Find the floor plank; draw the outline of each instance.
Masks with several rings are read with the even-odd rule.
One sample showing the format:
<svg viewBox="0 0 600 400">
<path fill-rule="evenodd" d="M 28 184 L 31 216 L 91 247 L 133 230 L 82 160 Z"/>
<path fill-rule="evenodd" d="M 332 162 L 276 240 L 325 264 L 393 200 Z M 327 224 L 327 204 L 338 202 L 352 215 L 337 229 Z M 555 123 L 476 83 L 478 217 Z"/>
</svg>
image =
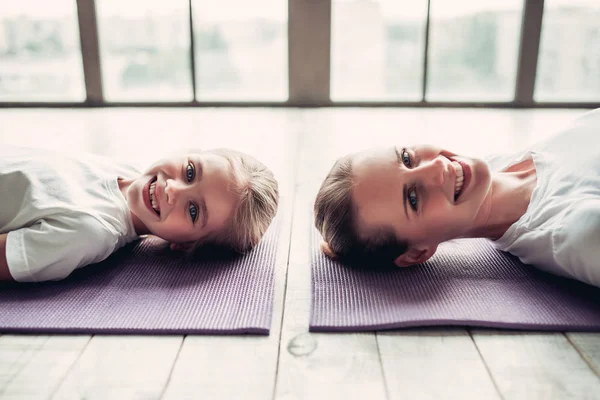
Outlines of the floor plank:
<svg viewBox="0 0 600 400">
<path fill-rule="evenodd" d="M 0 369 L 0 399 L 47 399 L 56 389 L 90 340 L 89 336 L 54 335 L 50 336 L 6 335 L 0 337 L 0 352 L 1 356 Z"/>
<path fill-rule="evenodd" d="M 433 329 L 427 330 L 411 329 L 406 331 L 396 332 L 378 332 L 377 337 L 386 383 L 390 393 L 390 399 L 458 399 L 462 400 L 501 399 L 475 346 L 468 332 L 463 329 Z"/>
<path fill-rule="evenodd" d="M 151 337 L 147 336 L 106 336 L 94 336 L 64 380 L 52 398 L 56 400 L 81 399 L 130 399 L 134 398 L 153 399 L 159 399 L 171 374 L 173 364 L 179 352 L 183 340 L 182 336 Z"/>
<path fill-rule="evenodd" d="M 584 359 L 600 378 L 600 333 L 568 333 L 567 337 L 569 340 L 580 353 Z"/>
<path fill-rule="evenodd" d="M 0 339 L 0 396 L 10 384 L 13 378 L 21 371 L 48 340 L 50 336 L 32 335 L 2 335 Z"/>
<path fill-rule="evenodd" d="M 193 399 L 254 399 L 261 400 L 271 398 L 273 392 L 276 370 L 278 335 L 276 331 L 268 337 L 238 336 L 234 337 L 211 337 L 187 336 L 178 358 L 170 381 L 163 398 L 168 400 Z"/>
<path fill-rule="evenodd" d="M 276 264 L 274 307 L 270 336 L 190 336 L 186 337 L 164 397 L 166 399 L 196 399 L 199 395 L 203 398 L 236 399 L 270 399 L 274 389 L 279 345 L 280 323 L 283 312 L 283 302 L 287 270 L 287 264 L 291 226 L 291 201 L 287 201 L 282 211 L 286 221 L 283 226 Z"/>
<path fill-rule="evenodd" d="M 49 338 L 49 336 L 25 335 L 4 335 L 0 337 L 0 393 L 2 393 L 12 380 L 21 370 L 44 344 Z"/>
<path fill-rule="evenodd" d="M 187 336 L 164 396 L 165 399 L 196 399 L 199 395 L 203 398 L 236 399 L 268 399 L 272 397 L 275 384 L 283 304 L 287 271 L 293 209 L 294 184 L 293 179 L 297 163 L 298 134 L 295 130 L 297 125 L 279 127 L 284 130 L 275 133 L 284 137 L 285 141 L 279 140 L 279 147 L 275 151 L 280 159 L 273 160 L 271 164 L 281 177 L 280 190 L 280 215 L 284 220 L 280 237 L 276 262 L 274 303 L 271 331 L 269 337 L 255 336 Z M 254 138 L 257 146 L 266 146 L 260 137 Z M 295 115 L 289 117 L 295 119 Z"/>
<path fill-rule="evenodd" d="M 474 330 L 473 338 L 504 400 L 520 399 L 535 400 L 590 399 L 597 399 L 600 392 L 600 380 L 589 367 L 580 355 L 563 334 L 559 333 L 528 333 Z"/>
<path fill-rule="evenodd" d="M 312 121 L 308 120 L 309 116 L 306 121 L 306 129 L 302 137 L 300 160 L 296 181 L 298 185 L 294 207 L 294 217 L 290 247 L 290 258 L 280 348 L 280 352 L 275 399 L 313 399 L 317 398 L 338 399 L 386 399 L 386 392 L 374 333 L 334 334 L 317 334 L 308 332 L 310 300 L 310 258 L 309 235 L 312 224 L 312 214 L 311 207 L 314 185 L 302 183 L 309 181 L 316 167 L 309 160 L 318 150 L 306 142 L 309 135 L 319 135 L 319 131 L 312 131 Z"/>
</svg>

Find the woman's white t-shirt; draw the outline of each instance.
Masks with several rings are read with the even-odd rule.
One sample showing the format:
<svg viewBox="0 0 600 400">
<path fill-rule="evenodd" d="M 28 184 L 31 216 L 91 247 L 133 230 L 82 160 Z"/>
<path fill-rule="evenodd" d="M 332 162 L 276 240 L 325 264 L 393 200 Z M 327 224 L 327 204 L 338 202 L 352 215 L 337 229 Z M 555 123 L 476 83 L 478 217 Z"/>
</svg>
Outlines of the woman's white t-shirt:
<svg viewBox="0 0 600 400">
<path fill-rule="evenodd" d="M 507 230 L 502 237 L 493 242 L 497 248 L 515 255 L 524 263 L 529 264 L 550 273 L 578 280 L 600 287 L 600 109 L 586 113 L 550 139 L 532 147 L 532 149 L 508 156 L 497 156 L 487 160 L 492 172 L 502 170 L 513 164 L 531 157 L 536 168 L 537 182 L 528 207 L 524 215 Z"/>
<path fill-rule="evenodd" d="M 34 149 L 3 145 L 0 152 L 0 233 L 8 233 L 6 244 L 6 257 L 10 273 L 15 280 L 21 282 L 36 282 L 63 279 L 77 268 L 104 260 L 117 249 L 137 238 L 128 206 L 118 186 L 117 177 L 134 178 L 140 174 L 136 167 L 114 162 L 110 159 L 89 154 L 56 153 L 48 150 Z"/>
</svg>

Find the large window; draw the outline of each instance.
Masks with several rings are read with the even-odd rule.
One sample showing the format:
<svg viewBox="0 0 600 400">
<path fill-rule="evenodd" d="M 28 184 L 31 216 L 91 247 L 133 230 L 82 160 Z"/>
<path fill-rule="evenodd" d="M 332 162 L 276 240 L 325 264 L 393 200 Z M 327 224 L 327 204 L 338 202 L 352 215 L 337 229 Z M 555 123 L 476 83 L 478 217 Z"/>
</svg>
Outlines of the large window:
<svg viewBox="0 0 600 400">
<path fill-rule="evenodd" d="M 20 102 L 35 101 L 84 101 L 85 94 L 76 5 L 76 0 L 53 0 L 51 6 L 42 4 L 37 0 L 0 0 L 0 101 L 16 101 Z"/>
<path fill-rule="evenodd" d="M 198 100 L 286 100 L 288 95 L 287 28 L 287 1 L 277 0 L 258 0 L 250 1 L 228 0 L 193 0 L 197 95 Z"/>
<path fill-rule="evenodd" d="M 0 0 L 0 106 L 29 107 L 52 102 L 90 106 L 128 103 L 135 106 L 187 105 L 288 105 L 292 106 L 357 105 L 416 105 L 544 107 L 600 107 L 600 0 L 243 0 Z"/>
<path fill-rule="evenodd" d="M 600 101 L 600 0 L 546 0 L 544 6 L 543 21 L 534 97 L 536 101 Z"/>
<path fill-rule="evenodd" d="M 332 31 L 331 96 L 334 101 L 355 100 L 420 100 L 422 96 L 423 62 L 425 25 L 427 10 L 427 0 L 333 0 L 332 11 Z"/>
<path fill-rule="evenodd" d="M 111 101 L 188 101 L 193 99 L 191 79 L 189 12 L 188 0 L 96 0 L 103 90 L 105 99 Z"/>
<path fill-rule="evenodd" d="M 514 98 L 519 44 L 524 0 L 491 0 L 483 1 L 461 0 L 431 0 L 430 35 L 428 62 L 427 100 L 444 101 L 510 101 Z"/>
</svg>

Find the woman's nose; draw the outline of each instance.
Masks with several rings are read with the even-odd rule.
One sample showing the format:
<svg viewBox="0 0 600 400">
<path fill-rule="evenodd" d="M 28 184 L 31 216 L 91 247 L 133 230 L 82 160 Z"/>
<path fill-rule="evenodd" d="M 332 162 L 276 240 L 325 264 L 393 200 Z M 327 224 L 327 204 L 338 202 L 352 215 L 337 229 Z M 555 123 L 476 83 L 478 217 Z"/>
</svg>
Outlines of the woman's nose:
<svg viewBox="0 0 600 400">
<path fill-rule="evenodd" d="M 443 185 L 446 167 L 446 164 L 441 156 L 439 156 L 434 159 L 430 161 L 421 164 L 418 169 L 421 176 L 422 182 L 426 185 L 438 186 Z"/>
<path fill-rule="evenodd" d="M 183 184 L 174 179 L 167 179 L 165 186 L 165 192 L 167 199 L 167 204 L 171 205 L 175 204 L 181 193 L 184 188 Z"/>
</svg>

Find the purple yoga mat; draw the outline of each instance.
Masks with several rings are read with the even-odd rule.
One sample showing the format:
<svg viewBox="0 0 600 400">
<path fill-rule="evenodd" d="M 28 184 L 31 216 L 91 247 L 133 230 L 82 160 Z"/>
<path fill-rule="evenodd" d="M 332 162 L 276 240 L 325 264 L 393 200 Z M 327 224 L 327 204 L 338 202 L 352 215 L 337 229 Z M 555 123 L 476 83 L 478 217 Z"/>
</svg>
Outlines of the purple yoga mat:
<svg viewBox="0 0 600 400">
<path fill-rule="evenodd" d="M 77 270 L 64 281 L 34 284 L 1 284 L 0 289 L 0 332 L 150 334 L 226 334 L 243 333 L 268 334 L 272 318 L 274 269 L 281 218 L 276 218 L 260 244 L 250 253 L 233 259 L 213 256 L 204 260 L 188 260 L 169 249 L 167 243 L 159 239 L 149 237 L 121 249 L 103 262 Z"/>
<path fill-rule="evenodd" d="M 430 326 L 463 326 L 537 330 L 578 331 L 600 331 L 600 289 L 571 280 L 550 275 L 522 263 L 515 257 L 497 250 L 486 239 L 461 239 L 441 244 L 436 254 L 426 263 L 408 268 L 391 267 L 366 270 L 333 261 L 322 254 L 319 248 L 319 233 L 313 229 L 312 252 L 312 296 L 310 322 L 310 331 L 361 331 Z"/>
</svg>

